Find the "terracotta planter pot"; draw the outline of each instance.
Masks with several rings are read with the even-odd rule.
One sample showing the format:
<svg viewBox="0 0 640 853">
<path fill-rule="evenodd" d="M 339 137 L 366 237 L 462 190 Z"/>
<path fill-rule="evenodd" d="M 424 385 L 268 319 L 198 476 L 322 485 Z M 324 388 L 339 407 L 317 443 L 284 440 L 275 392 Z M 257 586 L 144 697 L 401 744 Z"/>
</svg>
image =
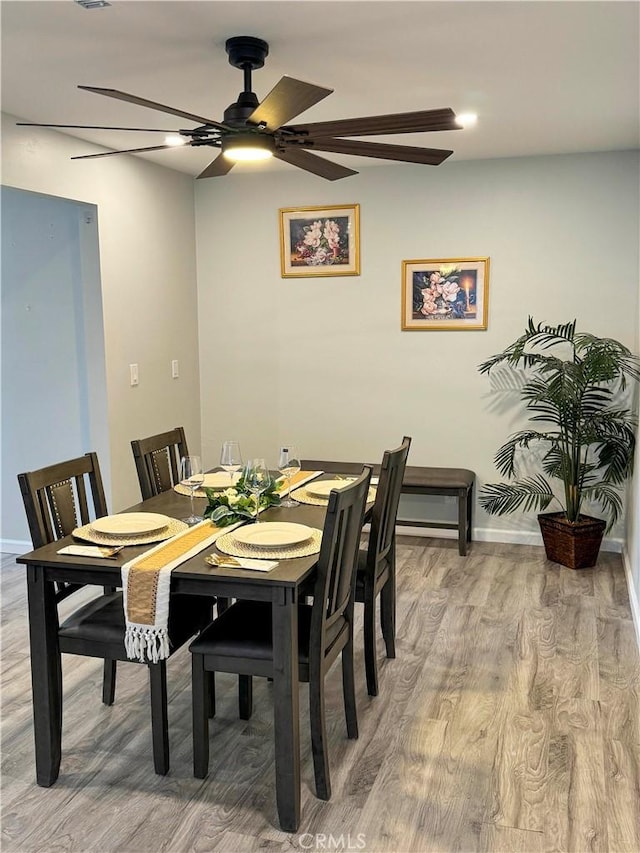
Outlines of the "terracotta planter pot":
<svg viewBox="0 0 640 853">
<path fill-rule="evenodd" d="M 604 520 L 581 515 L 579 520 L 574 523 L 568 521 L 563 513 L 549 513 L 537 515 L 545 548 L 547 559 L 573 569 L 591 568 L 595 566 L 606 525 Z"/>
</svg>

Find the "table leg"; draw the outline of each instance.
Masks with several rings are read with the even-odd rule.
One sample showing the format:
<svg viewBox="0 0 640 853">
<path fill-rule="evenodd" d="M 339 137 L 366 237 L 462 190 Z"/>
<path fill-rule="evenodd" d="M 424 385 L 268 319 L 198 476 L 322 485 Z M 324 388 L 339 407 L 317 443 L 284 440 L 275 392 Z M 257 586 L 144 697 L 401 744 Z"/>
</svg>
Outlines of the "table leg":
<svg viewBox="0 0 640 853">
<path fill-rule="evenodd" d="M 45 581 L 44 568 L 40 566 L 28 566 L 27 571 L 29 623 L 36 768 L 36 781 L 39 786 L 50 787 L 58 778 L 61 755 L 62 702 L 62 683 L 61 660 L 58 641 L 58 616 L 53 583 Z"/>
<path fill-rule="evenodd" d="M 275 760 L 277 806 L 281 828 L 285 831 L 293 832 L 297 830 L 300 822 L 300 750 L 299 727 L 298 628 L 297 604 L 292 590 L 284 590 L 284 600 L 273 603 L 274 704 Z"/>
</svg>

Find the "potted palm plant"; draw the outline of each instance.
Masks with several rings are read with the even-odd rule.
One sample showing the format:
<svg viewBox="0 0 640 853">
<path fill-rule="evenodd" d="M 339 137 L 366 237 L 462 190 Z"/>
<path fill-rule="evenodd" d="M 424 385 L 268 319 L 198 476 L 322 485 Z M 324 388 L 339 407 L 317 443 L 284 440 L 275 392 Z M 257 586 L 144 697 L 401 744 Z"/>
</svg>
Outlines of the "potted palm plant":
<svg viewBox="0 0 640 853">
<path fill-rule="evenodd" d="M 524 429 L 510 436 L 495 454 L 496 468 L 510 481 L 484 485 L 479 497 L 480 505 L 491 514 L 502 515 L 519 510 L 545 510 L 556 500 L 562 511 L 539 514 L 538 518 L 548 559 L 571 568 L 587 568 L 595 565 L 604 532 L 612 528 L 622 513 L 621 486 L 632 471 L 637 420 L 629 407 L 628 382 L 640 380 L 640 359 L 618 341 L 576 331 L 576 321 L 556 326 L 537 325 L 530 316 L 525 332 L 502 352 L 491 357 L 479 366 L 480 373 L 488 374 L 500 365 L 525 374 L 519 395 L 536 428 Z M 526 452 L 528 464 L 537 459 L 542 469 L 539 473 L 518 476 L 516 460 Z M 582 514 L 584 504 L 598 505 L 607 521 Z M 530 449 L 534 446 L 540 451 L 536 456 Z"/>
</svg>

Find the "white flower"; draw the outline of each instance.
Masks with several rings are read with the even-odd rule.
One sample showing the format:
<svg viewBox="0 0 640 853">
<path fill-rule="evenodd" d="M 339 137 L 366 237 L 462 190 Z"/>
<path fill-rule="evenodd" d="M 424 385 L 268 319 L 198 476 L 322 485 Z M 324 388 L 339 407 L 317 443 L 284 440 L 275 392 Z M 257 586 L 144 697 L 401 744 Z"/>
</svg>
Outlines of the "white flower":
<svg viewBox="0 0 640 853">
<path fill-rule="evenodd" d="M 446 281 L 442 286 L 442 295 L 445 300 L 451 302 L 455 302 L 460 288 L 458 284 L 454 282 L 450 281 Z"/>
<path fill-rule="evenodd" d="M 311 257 L 307 259 L 307 263 L 311 265 L 319 265 L 324 263 L 328 258 L 330 253 L 326 249 L 322 247 L 318 247 L 314 253 Z"/>
<path fill-rule="evenodd" d="M 326 240 L 331 249 L 339 247 L 340 231 L 338 224 L 332 220 L 326 220 L 323 233 Z"/>
<path fill-rule="evenodd" d="M 322 223 L 319 219 L 312 223 L 312 225 L 307 227 L 303 241 L 305 245 L 315 248 L 320 245 L 322 234 Z"/>
</svg>

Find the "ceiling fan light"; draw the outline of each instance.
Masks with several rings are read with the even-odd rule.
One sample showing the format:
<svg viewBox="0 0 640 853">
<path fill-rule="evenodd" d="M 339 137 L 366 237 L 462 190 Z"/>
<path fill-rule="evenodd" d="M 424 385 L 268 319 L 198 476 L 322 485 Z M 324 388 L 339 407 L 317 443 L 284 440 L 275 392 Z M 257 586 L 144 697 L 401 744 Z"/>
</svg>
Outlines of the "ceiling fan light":
<svg viewBox="0 0 640 853">
<path fill-rule="evenodd" d="M 478 118 L 477 114 L 473 113 L 465 113 L 456 116 L 456 123 L 463 128 L 468 128 L 474 126 L 477 122 Z"/>
<path fill-rule="evenodd" d="M 165 137 L 165 144 L 172 147 L 176 147 L 180 146 L 185 145 L 187 141 L 183 136 L 175 135 L 169 135 Z"/>
<path fill-rule="evenodd" d="M 222 140 L 222 152 L 225 157 L 235 162 L 244 161 L 255 161 L 266 160 L 273 156 L 275 149 L 274 141 L 270 136 L 254 134 L 239 134 Z"/>
</svg>

